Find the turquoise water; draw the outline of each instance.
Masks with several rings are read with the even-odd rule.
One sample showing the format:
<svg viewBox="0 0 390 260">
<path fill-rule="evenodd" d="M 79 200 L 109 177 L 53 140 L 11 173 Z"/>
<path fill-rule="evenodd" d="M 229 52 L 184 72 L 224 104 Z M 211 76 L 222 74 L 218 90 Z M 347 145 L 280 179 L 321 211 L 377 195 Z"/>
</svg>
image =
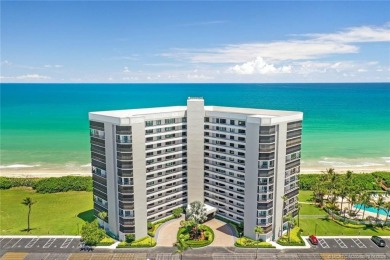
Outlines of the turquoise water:
<svg viewBox="0 0 390 260">
<path fill-rule="evenodd" d="M 304 111 L 303 148 L 302 154 L 303 167 L 320 166 L 325 168 L 336 165 L 347 167 L 351 165 L 373 165 L 390 166 L 390 83 L 378 83 L 376 84 L 1 84 L 1 144 L 0 155 L 2 167 L 16 164 L 37 165 L 43 168 L 56 168 L 77 169 L 90 162 L 89 147 L 88 112 L 93 111 L 179 105 L 185 105 L 188 96 L 204 96 L 206 105 L 231 106 Z"/>
<path fill-rule="evenodd" d="M 366 207 L 365 210 L 369 212 L 377 214 L 377 209 L 372 207 Z M 354 205 L 355 208 L 363 210 L 364 208 L 363 204 L 358 204 Z M 387 213 L 386 212 L 384 209 L 380 209 L 379 212 L 380 215 L 386 216 Z M 389 215 L 390 217 L 390 214 Z"/>
</svg>

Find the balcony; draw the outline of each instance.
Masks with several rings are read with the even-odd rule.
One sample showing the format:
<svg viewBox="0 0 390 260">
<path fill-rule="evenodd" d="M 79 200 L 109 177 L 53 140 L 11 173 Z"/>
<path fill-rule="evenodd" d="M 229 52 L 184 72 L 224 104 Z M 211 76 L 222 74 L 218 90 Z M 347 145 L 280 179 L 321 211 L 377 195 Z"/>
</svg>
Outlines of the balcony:
<svg viewBox="0 0 390 260">
<path fill-rule="evenodd" d="M 90 130 L 90 136 L 93 137 L 97 138 L 102 139 L 104 140 L 105 136 L 105 132 L 101 130 L 91 129 Z"/>
<path fill-rule="evenodd" d="M 132 139 L 131 135 L 116 135 L 116 142 L 119 144 L 130 144 L 132 143 Z"/>
<path fill-rule="evenodd" d="M 301 144 L 301 137 L 299 137 L 301 136 L 297 137 L 287 140 L 286 147 L 288 148 L 296 145 Z"/>
<path fill-rule="evenodd" d="M 287 133 L 287 139 L 291 139 L 296 137 L 300 137 L 302 134 L 302 130 L 300 129 L 296 130 L 288 132 Z"/>
<path fill-rule="evenodd" d="M 291 122 L 287 124 L 287 130 L 289 131 L 302 128 L 302 121 L 298 121 L 296 122 Z"/>
<path fill-rule="evenodd" d="M 260 160 L 258 166 L 259 164 L 259 169 L 263 169 L 261 170 L 268 169 L 273 169 L 274 167 L 274 160 Z"/>
<path fill-rule="evenodd" d="M 259 135 L 274 135 L 275 133 L 275 126 L 261 126 L 260 129 L 259 133 L 261 134 Z"/>
<path fill-rule="evenodd" d="M 91 144 L 103 147 L 105 147 L 105 140 L 101 139 L 91 136 Z"/>
<path fill-rule="evenodd" d="M 275 141 L 275 136 L 259 136 L 259 143 L 268 144 L 274 143 Z"/>
</svg>

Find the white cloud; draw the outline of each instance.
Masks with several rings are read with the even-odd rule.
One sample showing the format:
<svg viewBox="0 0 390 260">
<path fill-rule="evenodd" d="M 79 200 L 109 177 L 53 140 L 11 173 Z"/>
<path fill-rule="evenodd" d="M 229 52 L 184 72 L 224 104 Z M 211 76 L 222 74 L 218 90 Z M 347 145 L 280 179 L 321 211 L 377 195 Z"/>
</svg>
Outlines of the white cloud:
<svg viewBox="0 0 390 260">
<path fill-rule="evenodd" d="M 305 39 L 290 39 L 283 41 L 234 44 L 226 45 L 218 48 L 198 49 L 174 49 L 170 52 L 161 54 L 161 56 L 174 58 L 185 61 L 187 60 L 193 63 L 208 63 L 212 64 L 241 63 L 247 62 L 255 59 L 260 56 L 268 61 L 291 61 L 298 60 L 319 59 L 334 54 L 342 54 L 355 53 L 359 52 L 359 47 L 353 43 L 368 42 L 390 42 L 390 30 L 389 26 L 377 27 L 361 26 L 347 29 L 338 33 L 322 34 L 309 34 L 301 35 Z"/>
<path fill-rule="evenodd" d="M 128 67 L 126 65 L 123 69 L 124 74 L 125 73 L 129 73 L 130 71 Z"/>
<path fill-rule="evenodd" d="M 47 64 L 42 67 L 47 68 L 61 68 L 64 66 L 62 65 L 57 65 L 59 64 L 53 65 Z"/>
<path fill-rule="evenodd" d="M 268 74 L 287 73 L 291 73 L 291 66 L 286 66 L 276 67 L 272 64 L 270 64 L 266 63 L 264 59 L 261 57 L 257 57 L 255 60 L 247 62 L 241 65 L 236 65 L 232 67 L 229 68 L 228 71 L 239 74 Z"/>
<path fill-rule="evenodd" d="M 324 41 L 343 42 L 347 43 L 370 42 L 390 42 L 390 27 L 387 25 L 383 27 L 373 27 L 365 26 L 350 28 L 340 32 L 331 34 L 307 34 L 307 36 L 315 38 L 320 41 Z"/>
<path fill-rule="evenodd" d="M 50 79 L 50 77 L 48 76 L 37 74 L 24 74 L 26 75 L 12 76 L 1 76 L 0 79 L 9 80 L 43 80 Z"/>
</svg>

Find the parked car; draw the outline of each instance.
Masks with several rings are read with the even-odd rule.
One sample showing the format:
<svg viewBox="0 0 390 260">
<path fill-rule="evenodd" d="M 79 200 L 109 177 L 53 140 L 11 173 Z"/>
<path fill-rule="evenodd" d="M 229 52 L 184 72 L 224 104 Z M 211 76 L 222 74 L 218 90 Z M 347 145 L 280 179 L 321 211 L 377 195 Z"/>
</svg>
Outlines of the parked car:
<svg viewBox="0 0 390 260">
<path fill-rule="evenodd" d="M 309 236 L 309 241 L 314 245 L 318 245 L 318 238 L 317 240 L 316 236 L 312 235 Z"/>
<path fill-rule="evenodd" d="M 385 242 L 381 237 L 377 236 L 372 236 L 371 239 L 377 246 L 381 247 L 385 247 Z"/>
</svg>

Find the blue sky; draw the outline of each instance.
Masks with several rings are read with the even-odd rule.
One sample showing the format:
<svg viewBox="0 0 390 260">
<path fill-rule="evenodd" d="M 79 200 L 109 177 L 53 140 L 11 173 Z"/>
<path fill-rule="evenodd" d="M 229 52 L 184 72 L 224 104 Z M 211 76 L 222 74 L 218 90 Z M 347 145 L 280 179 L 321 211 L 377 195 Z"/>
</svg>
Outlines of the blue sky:
<svg viewBox="0 0 390 260">
<path fill-rule="evenodd" d="M 1 11 L 1 82 L 8 82 L 377 82 L 388 82 L 390 77 L 390 3 L 386 1 L 265 1 L 237 2 L 233 1 L 197 2 L 184 1 L 180 2 L 100 1 L 3 1 Z"/>
</svg>

